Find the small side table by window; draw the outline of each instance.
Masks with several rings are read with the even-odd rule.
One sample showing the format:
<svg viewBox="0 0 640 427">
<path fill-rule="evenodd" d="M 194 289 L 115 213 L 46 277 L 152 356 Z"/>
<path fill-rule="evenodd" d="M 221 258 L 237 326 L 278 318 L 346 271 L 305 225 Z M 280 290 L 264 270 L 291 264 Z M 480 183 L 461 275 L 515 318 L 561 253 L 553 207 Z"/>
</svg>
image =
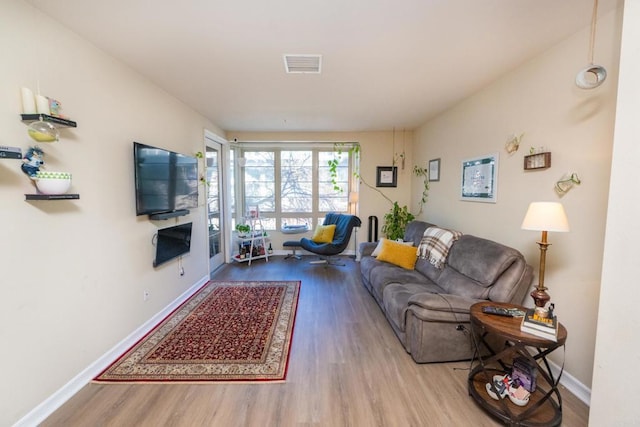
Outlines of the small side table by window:
<svg viewBox="0 0 640 427">
<path fill-rule="evenodd" d="M 472 334 L 475 338 L 476 353 L 479 358 L 474 362 L 468 378 L 469 393 L 483 409 L 510 425 L 527 426 L 559 426 L 562 420 L 562 401 L 558 386 L 562 371 L 555 378 L 546 357 L 551 353 L 565 344 L 567 337 L 566 328 L 559 323 L 557 342 L 538 337 L 520 331 L 521 318 L 506 317 L 482 313 L 483 306 L 494 306 L 526 310 L 526 308 L 512 304 L 489 302 L 482 302 L 473 305 L 470 310 Z M 537 364 L 537 388 L 531 395 L 527 406 L 518 406 L 511 402 L 508 396 L 497 400 L 492 399 L 487 392 L 486 384 L 491 383 L 494 375 L 504 375 L 510 371 L 514 358 L 520 356 L 524 357 L 532 364 Z M 488 341 L 494 342 L 496 337 L 505 344 L 502 348 L 492 348 Z"/>
</svg>

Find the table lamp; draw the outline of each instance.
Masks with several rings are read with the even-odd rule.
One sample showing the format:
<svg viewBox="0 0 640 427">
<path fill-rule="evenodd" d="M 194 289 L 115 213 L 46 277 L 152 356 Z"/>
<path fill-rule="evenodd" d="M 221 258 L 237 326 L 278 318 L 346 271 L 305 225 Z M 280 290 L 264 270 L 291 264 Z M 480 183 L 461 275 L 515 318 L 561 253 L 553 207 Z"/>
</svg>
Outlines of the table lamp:
<svg viewBox="0 0 640 427">
<path fill-rule="evenodd" d="M 534 300 L 536 307 L 544 308 L 550 297 L 546 292 L 547 288 L 544 285 L 544 281 L 546 254 L 547 248 L 551 244 L 547 242 L 547 234 L 549 231 L 556 232 L 569 232 L 569 224 L 562 204 L 557 202 L 534 202 L 529 205 L 528 210 L 522 223 L 521 228 L 525 230 L 533 230 L 542 232 L 541 241 L 536 242 L 540 248 L 540 261 L 538 283 L 537 287 L 530 295 Z"/>
</svg>

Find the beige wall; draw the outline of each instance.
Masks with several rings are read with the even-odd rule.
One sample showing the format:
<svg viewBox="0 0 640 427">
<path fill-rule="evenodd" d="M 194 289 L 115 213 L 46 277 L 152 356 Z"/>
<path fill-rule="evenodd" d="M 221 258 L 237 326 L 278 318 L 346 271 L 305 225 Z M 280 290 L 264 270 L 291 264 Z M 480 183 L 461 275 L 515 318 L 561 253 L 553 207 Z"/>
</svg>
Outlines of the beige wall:
<svg viewBox="0 0 640 427">
<path fill-rule="evenodd" d="M 636 159 L 640 158 L 640 145 L 637 140 L 640 133 L 639 113 L 640 109 L 640 25 L 640 0 L 626 0 L 625 5 L 617 109 L 610 190 L 608 204 L 608 211 L 600 304 L 599 309 L 593 381 L 593 391 L 589 424 L 593 426 L 631 426 L 640 424 L 637 405 L 640 400 L 638 361 L 640 356 L 638 306 L 640 299 L 637 291 L 640 229 L 637 224 L 640 213 L 640 202 L 637 196 L 638 170 Z"/>
<path fill-rule="evenodd" d="M 572 229 L 570 233 L 551 233 L 545 280 L 560 319 L 569 331 L 565 369 L 581 383 L 590 388 L 591 383 L 606 213 L 615 110 L 620 23 L 621 12 L 614 11 L 598 21 L 596 60 L 607 68 L 609 76 L 604 85 L 592 91 L 579 90 L 573 83 L 577 71 L 585 66 L 589 31 L 585 29 L 509 73 L 491 85 L 418 129 L 415 136 L 414 160 L 424 166 L 429 159 L 441 158 L 441 181 L 431 184 L 429 201 L 423 218 L 441 225 L 502 242 L 520 250 L 537 271 L 539 252 L 536 242 L 540 237 L 539 233 L 521 230 L 520 226 L 529 203 L 533 201 L 562 201 Z M 495 204 L 459 201 L 462 159 L 499 152 L 498 196 Z M 552 154 L 552 167 L 541 171 L 523 171 L 523 157 L 531 146 L 545 146 Z M 554 183 L 566 172 L 577 172 L 583 183 L 560 199 L 554 192 Z M 508 136 L 525 133 L 519 152 L 511 156 L 503 149 Z"/>
<path fill-rule="evenodd" d="M 153 248 L 151 240 L 157 228 L 176 224 L 176 220 L 153 222 L 135 215 L 132 150 L 134 140 L 190 154 L 203 150 L 204 128 L 219 134 L 221 130 L 145 79 L 39 13 L 22 1 L 7 0 L 2 2 L 0 17 L 0 50 L 3 54 L 0 77 L 0 145 L 20 146 L 25 152 L 31 142 L 20 119 L 20 87 L 35 88 L 38 74 L 42 93 L 60 100 L 66 114 L 79 123 L 77 129 L 63 130 L 61 141 L 51 144 L 40 144 L 46 153 L 47 169 L 68 171 L 73 174 L 72 191 L 80 194 L 79 201 L 25 202 L 23 194 L 35 192 L 32 182 L 20 171 L 20 160 L 0 160 L 0 218 L 3 228 L 0 250 L 1 286 L 0 330 L 2 378 L 0 382 L 0 425 L 10 425 L 43 401 L 159 311 L 208 274 L 203 206 L 178 222 L 194 221 L 193 252 L 184 258 L 185 275 L 180 277 L 175 261 L 157 269 L 152 268 Z M 151 300 L 143 302 L 144 289 L 151 291 Z"/>
<path fill-rule="evenodd" d="M 221 130 L 140 76 L 18 0 L 6 0 L 0 14 L 0 49 L 7 57 L 0 67 L 0 145 L 20 146 L 24 151 L 31 143 L 18 116 L 20 106 L 19 87 L 34 88 L 38 75 L 43 93 L 61 99 L 65 113 L 78 122 L 78 129 L 64 131 L 61 142 L 45 145 L 49 170 L 66 170 L 74 173 L 73 191 L 81 194 L 80 201 L 25 203 L 23 194 L 34 191 L 31 183 L 20 171 L 18 160 L 0 160 L 0 218 L 5 226 L 0 253 L 2 309 L 0 313 L 3 377 L 0 383 L 0 425 L 11 425 L 207 274 L 204 207 L 177 221 L 154 222 L 135 216 L 131 148 L 133 139 L 189 154 L 202 149 L 203 128 L 222 134 Z M 425 219 L 509 244 L 521 250 L 533 265 L 537 265 L 537 235 L 518 228 L 530 200 L 556 200 L 552 185 L 564 171 L 577 171 L 584 183 L 563 198 L 572 228 L 570 234 L 551 233 L 547 282 L 563 323 L 568 326 L 567 370 L 585 384 L 590 385 L 601 270 L 617 76 L 620 12 L 611 14 L 599 21 L 596 59 L 608 68 L 609 78 L 602 88 L 583 93 L 571 84 L 577 70 L 585 65 L 588 30 L 582 31 L 416 131 L 406 134 L 407 168 L 399 173 L 399 187 L 384 190 L 389 197 L 416 209 L 422 184 L 410 174 L 414 162 L 424 166 L 429 159 L 441 157 L 442 181 L 432 184 Z M 598 342 L 599 363 L 594 381 L 594 418 L 606 423 L 611 400 L 632 408 L 638 394 L 625 394 L 629 399 L 619 401 L 618 366 L 631 366 L 638 351 L 609 351 L 634 340 L 633 316 L 617 317 L 620 298 L 634 303 L 632 287 L 627 287 L 634 259 L 629 259 L 626 270 L 612 261 L 627 254 L 624 236 L 633 237 L 623 226 L 638 206 L 629 195 L 638 147 L 633 127 L 637 110 L 630 96 L 622 106 L 631 111 L 617 149 L 611 193 L 611 256 L 606 256 Z M 368 182 L 375 183 L 375 166 L 389 165 L 392 158 L 392 133 L 379 132 L 276 134 L 230 134 L 240 140 L 359 141 L 363 147 L 361 173 Z M 457 196 L 462 158 L 500 152 L 500 180 L 497 204 L 461 203 Z M 190 220 L 195 224 L 192 254 L 184 258 L 185 276 L 179 277 L 175 263 L 155 270 L 151 266 L 153 251 L 150 241 L 156 228 Z M 548 147 L 553 153 L 553 168 L 542 172 L 522 172 L 522 156 L 530 145 Z M 381 218 L 390 206 L 372 190 L 361 187 L 359 215 L 365 223 L 370 214 Z M 525 132 L 522 149 L 510 158 L 502 148 L 509 134 Z M 151 290 L 151 300 L 142 302 L 142 291 Z M 629 409 L 617 408 L 622 417 L 631 417 Z M 638 88 L 624 86 L 636 94 Z M 400 140 L 396 132 L 396 152 Z"/>
<path fill-rule="evenodd" d="M 361 146 L 360 173 L 364 181 L 375 187 L 377 166 L 391 166 L 394 158 L 393 152 L 400 154 L 404 149 L 407 156 L 404 171 L 399 166 L 398 173 L 398 186 L 394 188 L 379 188 L 386 196 L 400 204 L 410 206 L 414 201 L 411 196 L 412 170 L 412 160 L 411 156 L 413 140 L 413 133 L 409 131 L 403 132 L 398 130 L 394 131 L 390 130 L 377 132 L 300 132 L 267 133 L 255 132 L 229 132 L 227 136 L 229 141 L 248 142 L 359 142 Z M 358 242 L 366 241 L 368 234 L 368 218 L 373 215 L 378 217 L 380 229 L 383 224 L 383 216 L 391 209 L 391 204 L 375 190 L 361 183 L 359 189 L 359 204 L 358 215 L 361 219 L 363 224 L 357 236 Z M 272 233 L 274 245 L 274 249 L 279 249 L 282 241 L 292 240 L 292 236 Z M 350 242 L 348 251 L 354 251 L 354 242 Z M 414 198 L 419 201 L 419 195 Z M 300 237 L 296 234 L 295 239 Z"/>
</svg>

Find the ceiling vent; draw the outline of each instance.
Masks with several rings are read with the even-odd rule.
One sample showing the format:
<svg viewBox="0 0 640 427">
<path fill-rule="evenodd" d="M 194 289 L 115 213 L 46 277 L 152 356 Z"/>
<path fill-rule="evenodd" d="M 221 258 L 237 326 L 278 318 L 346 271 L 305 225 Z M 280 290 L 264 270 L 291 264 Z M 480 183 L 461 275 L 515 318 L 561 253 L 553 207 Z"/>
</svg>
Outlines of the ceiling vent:
<svg viewBox="0 0 640 427">
<path fill-rule="evenodd" d="M 322 55 L 317 55 L 285 54 L 284 56 L 285 68 L 287 73 L 314 73 L 319 74 L 321 71 L 321 63 Z"/>
</svg>

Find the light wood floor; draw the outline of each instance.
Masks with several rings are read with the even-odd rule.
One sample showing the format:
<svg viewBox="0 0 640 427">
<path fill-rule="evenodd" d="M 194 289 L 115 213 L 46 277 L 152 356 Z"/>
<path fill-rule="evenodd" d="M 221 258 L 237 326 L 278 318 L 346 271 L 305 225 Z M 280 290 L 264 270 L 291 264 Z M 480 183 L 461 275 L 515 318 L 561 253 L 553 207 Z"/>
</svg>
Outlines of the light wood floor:
<svg viewBox="0 0 640 427">
<path fill-rule="evenodd" d="M 346 257 L 347 267 L 309 265 L 310 257 L 299 260 L 274 257 L 267 263 L 258 260 L 250 266 L 239 264 L 225 266 L 213 276 L 217 280 L 302 280 L 302 285 L 286 383 L 272 384 L 245 384 L 149 385 L 89 384 L 44 422 L 43 426 L 415 426 L 492 426 L 501 425 L 480 409 L 468 394 L 466 381 L 469 366 L 468 362 L 417 365 L 404 350 L 376 303 L 360 282 L 358 264 Z M 588 408 L 562 387 L 563 405 L 563 426 L 586 426 L 588 422 Z"/>
</svg>

